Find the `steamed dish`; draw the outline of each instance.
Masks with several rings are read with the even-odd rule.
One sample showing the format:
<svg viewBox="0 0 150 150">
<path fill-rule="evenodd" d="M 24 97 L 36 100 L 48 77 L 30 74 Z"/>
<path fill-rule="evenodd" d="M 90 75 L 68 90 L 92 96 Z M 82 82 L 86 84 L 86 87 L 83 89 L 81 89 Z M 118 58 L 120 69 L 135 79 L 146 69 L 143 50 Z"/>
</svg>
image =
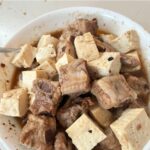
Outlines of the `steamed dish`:
<svg viewBox="0 0 150 150">
<path fill-rule="evenodd" d="M 85 19 L 79 19 L 70 24 L 61 31 L 49 34 L 42 35 L 37 44 L 31 44 L 27 43 L 20 48 L 20 52 L 7 54 L 2 54 L 3 63 L 1 63 L 0 92 L 1 96 L 0 105 L 0 114 L 15 117 L 20 120 L 22 128 L 20 135 L 20 143 L 28 148 L 32 148 L 38 150 L 124 150 L 141 150 L 150 139 L 150 120 L 148 116 L 150 112 L 148 96 L 149 96 L 150 89 L 139 52 L 140 47 L 137 32 L 131 29 L 120 35 L 116 35 L 111 33 L 107 33 L 100 30 L 96 19 L 89 20 Z"/>
</svg>

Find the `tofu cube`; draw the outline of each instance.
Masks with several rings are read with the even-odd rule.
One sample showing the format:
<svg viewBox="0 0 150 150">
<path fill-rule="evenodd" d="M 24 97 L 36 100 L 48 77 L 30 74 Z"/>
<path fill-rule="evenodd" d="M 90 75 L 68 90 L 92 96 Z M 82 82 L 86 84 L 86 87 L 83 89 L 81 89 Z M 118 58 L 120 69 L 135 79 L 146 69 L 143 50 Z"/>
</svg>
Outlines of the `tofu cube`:
<svg viewBox="0 0 150 150">
<path fill-rule="evenodd" d="M 150 125 L 150 120 L 147 115 L 144 109 L 145 108 L 137 108 L 135 109 L 129 109 L 124 112 L 123 113 L 120 118 L 111 124 L 111 128 L 118 139 L 121 145 L 122 149 L 123 150 L 142 150 L 147 142 L 150 140 L 150 129 L 149 131 Z"/>
<path fill-rule="evenodd" d="M 130 87 L 125 79 L 123 75 L 112 75 L 114 76 L 110 76 L 104 77 L 98 80 L 93 83 L 91 92 L 95 95 L 100 105 L 105 109 L 109 109 L 115 107 L 119 107 L 123 105 L 124 103 L 135 100 L 137 97 L 137 96 L 136 92 L 132 89 Z"/>
<path fill-rule="evenodd" d="M 91 61 L 87 63 L 88 65 L 88 69 L 90 73 L 93 78 L 98 78 L 104 76 L 119 74 L 121 67 L 120 57 L 120 53 L 118 52 L 104 52 L 101 57 L 95 60 Z"/>
<path fill-rule="evenodd" d="M 100 34 L 100 37 L 104 42 L 109 43 L 116 38 L 118 37 L 113 34 Z"/>
<path fill-rule="evenodd" d="M 138 55 L 138 52 L 137 51 L 133 51 L 133 52 L 128 53 L 124 55 L 121 57 L 121 61 L 122 65 L 121 72 L 135 72 L 141 70 L 141 64 L 140 59 Z"/>
<path fill-rule="evenodd" d="M 25 115 L 28 109 L 28 97 L 27 90 L 22 88 L 18 88 L 20 89 L 16 89 L 4 92 L 0 102 L 0 114 L 6 115 L 9 116 L 17 117 L 21 117 Z"/>
<path fill-rule="evenodd" d="M 90 90 L 90 78 L 89 78 L 86 66 L 86 61 L 85 61 L 81 59 L 77 59 L 68 64 L 61 66 L 59 72 L 59 80 L 61 87 L 61 91 L 63 95 L 68 95 L 73 96 L 73 95 L 75 96 L 86 93 Z"/>
<path fill-rule="evenodd" d="M 36 47 L 41 48 L 42 47 L 46 47 L 50 44 L 51 44 L 56 48 L 59 41 L 58 39 L 50 35 L 43 35 L 40 39 L 38 43 L 38 46 Z"/>
<path fill-rule="evenodd" d="M 124 33 L 120 36 L 116 38 L 112 38 L 112 40 L 109 39 L 109 41 L 107 37 L 107 40 L 105 42 L 109 43 L 110 45 L 118 51 L 122 53 L 126 53 L 132 50 L 138 49 L 139 47 L 139 41 L 138 36 L 136 32 L 137 31 L 131 30 L 128 31 Z"/>
<path fill-rule="evenodd" d="M 102 108 L 103 107 L 97 106 L 93 108 L 90 110 L 90 112 L 92 116 L 99 124 L 100 125 L 104 127 L 108 127 L 111 123 L 113 121 L 113 117 L 110 111 L 107 110 Z"/>
<path fill-rule="evenodd" d="M 12 61 L 12 65 L 13 64 L 16 66 L 22 68 L 20 67 L 27 68 L 31 67 L 31 66 L 33 62 L 35 57 L 35 56 L 37 52 L 37 48 L 30 46 L 32 45 L 26 44 L 22 46 L 19 52 L 14 58 Z"/>
<path fill-rule="evenodd" d="M 11 62 L 15 54 L 14 52 L 12 53 L 0 53 L 0 98 L 2 95 L 2 93 L 11 89 L 14 82 L 14 80 L 13 80 L 16 74 L 16 70 L 17 70 L 15 66 L 11 64 Z"/>
<path fill-rule="evenodd" d="M 100 54 L 99 56 L 99 52 L 94 40 L 94 39 L 91 33 L 89 32 L 87 33 L 86 33 L 81 36 L 77 36 L 75 39 L 74 43 L 75 45 L 76 51 L 78 58 L 81 58 L 87 61 L 91 61 L 95 59 L 99 58 Z"/>
<path fill-rule="evenodd" d="M 84 114 L 74 122 L 66 131 L 68 135 L 72 140 L 73 144 L 77 147 L 78 150 L 90 150 L 94 148 L 99 142 L 103 141 L 106 137 L 106 136 L 96 124 L 85 114 Z"/>
<path fill-rule="evenodd" d="M 44 79 L 42 78 L 47 79 L 48 79 L 48 75 L 45 71 L 41 70 L 35 70 L 31 71 L 23 71 L 22 74 L 22 83 L 23 87 L 27 88 L 30 92 L 31 90 L 33 85 L 33 81 L 37 79 Z"/>
<path fill-rule="evenodd" d="M 41 64 L 42 63 L 47 60 L 51 59 L 54 60 L 56 56 L 56 51 L 53 45 L 51 44 L 47 45 L 49 46 L 39 48 L 37 54 L 36 53 L 36 58 L 37 62 Z"/>
<path fill-rule="evenodd" d="M 37 70 L 42 70 L 46 72 L 48 74 L 49 78 L 53 78 L 56 74 L 57 76 L 57 72 L 54 64 L 51 60 L 47 60 L 45 61 L 40 65 L 36 68 L 34 69 Z"/>
<path fill-rule="evenodd" d="M 59 59 L 58 59 L 57 63 L 55 65 L 58 72 L 59 72 L 60 67 L 64 65 L 68 64 L 74 60 L 74 58 L 70 55 L 66 53 Z"/>
</svg>

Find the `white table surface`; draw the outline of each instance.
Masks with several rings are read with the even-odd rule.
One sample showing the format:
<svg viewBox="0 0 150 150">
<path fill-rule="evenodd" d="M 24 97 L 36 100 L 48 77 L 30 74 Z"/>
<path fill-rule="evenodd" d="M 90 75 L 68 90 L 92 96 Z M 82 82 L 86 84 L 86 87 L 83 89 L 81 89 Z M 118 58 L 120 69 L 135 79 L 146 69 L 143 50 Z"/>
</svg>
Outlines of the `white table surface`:
<svg viewBox="0 0 150 150">
<path fill-rule="evenodd" d="M 0 47 L 5 45 L 5 44 L 14 34 L 17 30 L 34 18 L 47 12 L 58 9 L 66 7 L 81 6 L 87 6 L 100 7 L 112 10 L 120 13 L 125 15 L 129 17 L 143 26 L 146 30 L 150 32 L 150 20 L 149 16 L 150 12 L 150 1 L 111 1 L 104 1 L 100 0 L 94 1 L 93 0 L 89 1 L 85 0 L 79 1 L 80 0 L 76 1 L 67 0 L 69 1 L 59 0 L 52 1 L 50 0 L 0 0 Z"/>
<path fill-rule="evenodd" d="M 150 12 L 149 6 L 150 8 L 150 1 L 100 1 L 102 0 L 96 1 L 89 1 L 85 0 L 79 1 L 80 0 L 76 1 L 67 0 L 69 1 L 59 0 L 52 1 L 44 0 L 0 0 L 0 46 L 4 46 L 5 44 L 21 26 L 25 25 L 28 22 L 34 18 L 40 15 L 53 10 L 72 6 L 89 6 L 100 7 L 112 10 L 118 12 L 127 16 L 131 18 L 141 24 L 146 30 L 150 32 L 150 20 L 149 16 Z"/>
</svg>

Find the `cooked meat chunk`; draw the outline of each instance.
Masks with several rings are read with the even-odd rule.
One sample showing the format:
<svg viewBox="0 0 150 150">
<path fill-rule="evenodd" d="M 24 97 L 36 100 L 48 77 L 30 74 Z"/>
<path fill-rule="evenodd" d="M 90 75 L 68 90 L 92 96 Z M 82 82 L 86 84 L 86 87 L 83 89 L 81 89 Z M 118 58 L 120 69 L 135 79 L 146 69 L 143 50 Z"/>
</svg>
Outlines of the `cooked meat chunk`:
<svg viewBox="0 0 150 150">
<path fill-rule="evenodd" d="M 76 57 L 74 48 L 72 43 L 70 42 L 72 41 L 68 41 L 64 40 L 65 41 L 61 40 L 63 41 L 59 41 L 57 51 L 57 60 L 62 57 L 64 53 L 66 53 L 74 57 Z"/>
<path fill-rule="evenodd" d="M 73 149 L 72 146 L 71 142 L 68 140 L 63 132 L 59 132 L 56 136 L 55 138 L 54 149 L 57 150 L 72 150 Z"/>
<path fill-rule="evenodd" d="M 82 107 L 86 109 L 87 108 L 88 110 L 88 108 L 96 105 L 97 104 L 96 99 L 89 97 L 82 97 L 84 98 L 80 97 L 75 97 L 77 98 L 71 98 L 67 101 L 63 107 L 64 108 L 68 108 L 66 107 L 72 106 L 76 104 L 78 104 L 82 106 Z"/>
<path fill-rule="evenodd" d="M 137 51 L 132 51 L 134 52 L 131 52 L 127 54 L 121 54 L 121 61 L 122 65 L 121 72 L 132 72 L 139 71 L 141 68 L 141 64 Z"/>
<path fill-rule="evenodd" d="M 115 52 L 116 51 L 112 46 L 107 43 L 103 42 L 96 38 L 94 38 L 96 44 L 99 50 L 99 51 L 106 52 Z"/>
<path fill-rule="evenodd" d="M 140 77 L 139 78 L 135 76 L 129 76 L 127 79 L 127 81 L 130 87 L 134 90 L 136 90 L 134 91 L 138 94 L 136 95 L 146 95 L 150 92 L 150 88 L 148 83 L 144 78 Z"/>
<path fill-rule="evenodd" d="M 90 89 L 90 78 L 89 78 L 86 66 L 86 62 L 84 60 L 80 59 L 76 60 L 75 60 L 70 63 L 60 67 L 59 74 L 59 79 L 61 87 L 61 91 L 63 95 L 79 95 L 88 92 Z"/>
<path fill-rule="evenodd" d="M 83 97 L 85 98 L 77 97 L 79 98 L 75 98 L 72 102 L 72 106 L 74 104 L 78 104 L 82 106 L 83 110 L 87 110 L 91 107 L 96 105 L 97 104 L 95 99 L 88 97 Z"/>
<path fill-rule="evenodd" d="M 105 139 L 97 145 L 94 149 L 95 150 L 121 150 L 121 147 L 118 140 L 113 133 L 111 129 L 107 128 L 109 129 L 107 129 L 105 135 L 106 133 L 107 138 Z"/>
<path fill-rule="evenodd" d="M 65 128 L 69 127 L 75 120 L 81 116 L 82 112 L 82 107 L 79 105 L 76 105 L 72 106 L 66 109 L 60 109 L 57 114 L 57 118 L 60 124 Z"/>
<path fill-rule="evenodd" d="M 97 20 L 95 18 L 91 20 L 85 19 L 80 19 L 76 20 L 73 24 L 69 25 L 72 27 L 70 28 L 73 28 L 78 31 L 82 34 L 89 32 L 90 32 L 94 35 L 95 35 L 98 28 Z"/>
<path fill-rule="evenodd" d="M 111 76 L 105 77 L 96 81 L 94 81 L 91 92 L 96 96 L 99 103 L 103 108 L 108 109 L 115 107 L 119 107 L 123 105 L 123 104 L 129 102 L 127 101 L 135 100 L 137 98 L 137 94 L 130 88 L 123 75 L 113 75 L 115 76 Z"/>
<path fill-rule="evenodd" d="M 134 57 L 126 55 L 127 54 L 121 54 L 121 61 L 122 65 L 124 65 L 130 67 L 135 67 L 140 63 L 137 61 L 138 60 L 134 58 Z"/>
<path fill-rule="evenodd" d="M 51 144 L 40 144 L 38 148 L 38 149 L 35 150 L 53 150 L 53 145 Z"/>
<path fill-rule="evenodd" d="M 31 102 L 30 109 L 33 114 L 40 114 L 47 113 L 53 116 L 55 116 L 56 111 L 59 104 L 61 100 L 61 93 L 59 83 L 55 81 L 51 81 L 42 79 L 37 79 L 39 80 L 35 80 L 33 84 L 33 88 L 32 91 L 34 95 L 33 97 L 34 97 Z"/>
<path fill-rule="evenodd" d="M 75 29 L 68 28 L 66 29 L 65 29 L 60 37 L 57 47 L 57 60 L 62 57 L 64 53 L 66 53 L 70 55 L 75 58 L 76 56 L 76 54 L 73 43 L 76 36 L 81 34 L 78 33 L 80 32 L 73 30 Z"/>
<path fill-rule="evenodd" d="M 55 135 L 56 129 L 56 122 L 54 118 L 50 118 L 43 116 L 35 116 L 30 114 L 28 118 L 28 120 L 26 124 L 23 128 L 21 132 L 20 139 L 21 143 L 26 146 L 32 148 L 30 147 L 40 150 L 49 150 L 47 149 L 51 147 L 51 142 L 53 139 Z"/>
<path fill-rule="evenodd" d="M 89 109 L 89 107 L 93 106 L 94 105 L 96 104 L 88 97 L 84 98 L 80 98 L 74 99 L 72 101 L 70 100 L 71 101 L 69 105 L 66 105 L 58 111 L 57 116 L 57 118 L 60 124 L 65 128 L 69 127 L 74 122 L 80 117 L 82 113 Z"/>
<path fill-rule="evenodd" d="M 135 102 L 134 100 L 129 106 L 129 108 L 145 108 L 145 111 L 147 109 L 147 105 L 145 101 L 143 100 L 146 100 L 142 97 L 138 98 Z"/>
</svg>

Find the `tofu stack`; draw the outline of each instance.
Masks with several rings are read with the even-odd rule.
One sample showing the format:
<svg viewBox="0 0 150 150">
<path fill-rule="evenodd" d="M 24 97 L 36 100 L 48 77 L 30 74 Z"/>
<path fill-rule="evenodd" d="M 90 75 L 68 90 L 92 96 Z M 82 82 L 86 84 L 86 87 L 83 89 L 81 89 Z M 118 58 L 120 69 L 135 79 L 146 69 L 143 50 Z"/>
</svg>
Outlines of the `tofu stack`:
<svg viewBox="0 0 150 150">
<path fill-rule="evenodd" d="M 20 134 L 20 140 L 22 144 L 29 148 L 41 150 L 130 150 L 142 150 L 144 146 L 150 139 L 150 119 L 147 112 L 149 112 L 146 101 L 150 92 L 149 84 L 144 75 L 142 64 L 138 51 L 140 49 L 138 36 L 136 32 L 132 29 L 118 36 L 113 34 L 103 34 L 98 31 L 98 24 L 96 19 L 89 20 L 87 19 L 78 19 L 67 27 L 60 33 L 59 37 L 53 34 L 42 35 L 37 44 L 33 45 L 28 43 L 22 46 L 17 54 L 6 54 L 0 55 L 5 61 L 1 62 L 0 70 L 1 74 L 0 81 L 0 114 L 8 116 L 24 118 L 27 120 Z M 14 85 L 13 78 L 17 70 L 21 70 L 17 79 L 17 83 Z"/>
</svg>

